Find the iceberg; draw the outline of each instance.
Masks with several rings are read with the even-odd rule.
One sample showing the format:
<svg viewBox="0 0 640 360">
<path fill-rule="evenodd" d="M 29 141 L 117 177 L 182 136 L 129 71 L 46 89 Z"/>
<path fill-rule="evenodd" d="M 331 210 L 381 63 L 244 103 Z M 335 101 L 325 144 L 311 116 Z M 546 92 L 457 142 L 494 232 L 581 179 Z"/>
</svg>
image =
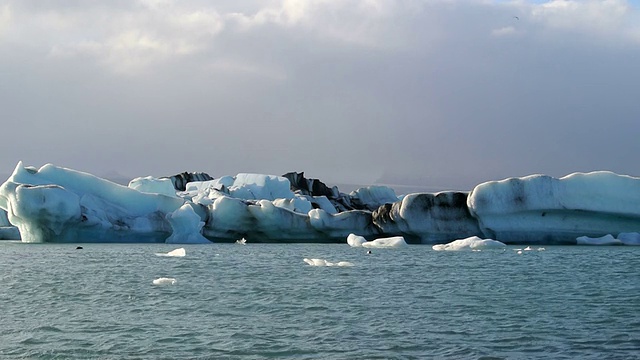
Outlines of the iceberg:
<svg viewBox="0 0 640 360">
<path fill-rule="evenodd" d="M 214 178 L 205 173 L 183 173 L 167 177 L 138 177 L 123 186 L 87 173 L 47 164 L 38 169 L 19 162 L 10 177 L 0 187 L 0 239 L 20 239 L 24 242 L 138 242 L 185 243 L 234 242 L 242 238 L 252 242 L 294 242 L 343 243 L 346 237 L 348 245 L 363 247 L 392 247 L 413 244 L 444 244 L 467 238 L 494 239 L 504 244 L 571 244 L 586 243 L 609 234 L 618 234 L 619 244 L 640 245 L 640 179 L 608 172 L 576 173 L 560 178 L 538 175 L 486 182 L 467 192 L 414 193 L 397 196 L 393 190 L 384 186 L 367 186 L 346 194 L 315 179 L 306 179 L 303 173 L 288 173 L 281 176 L 246 173 Z"/>
<path fill-rule="evenodd" d="M 628 233 L 622 233 L 618 234 L 617 239 L 621 241 L 624 245 L 640 245 L 640 233 L 636 232 L 630 232 Z"/>
<path fill-rule="evenodd" d="M 163 242 L 171 233 L 171 226 L 165 216 L 183 205 L 184 199 L 158 194 L 144 193 L 97 177 L 89 174 L 48 164 L 38 169 L 23 166 L 20 161 L 9 179 L 0 186 L 0 208 L 7 211 L 9 222 L 18 228 L 23 242 L 124 242 Z"/>
<path fill-rule="evenodd" d="M 640 179 L 604 171 L 587 173 L 575 173 L 558 179 L 543 175 L 538 175 L 487 182 L 476 186 L 468 196 L 468 205 L 471 215 L 477 219 L 484 236 L 508 243 L 517 244 L 576 244 L 576 237 L 583 236 L 595 238 L 614 233 L 639 231 L 640 225 Z"/>
<path fill-rule="evenodd" d="M 432 249 L 436 251 L 450 251 L 473 250 L 502 248 L 506 247 L 506 244 L 492 239 L 482 239 L 476 236 L 472 236 L 464 239 L 459 239 L 449 243 L 445 244 L 437 244 L 432 246 Z"/>
<path fill-rule="evenodd" d="M 585 236 L 581 236 L 576 238 L 577 244 L 580 245 L 636 245 L 634 246 L 640 245 L 640 233 L 634 232 L 628 233 L 621 233 L 615 238 L 610 234 L 600 237 L 596 238 Z"/>
<path fill-rule="evenodd" d="M 405 239 L 401 236 L 390 237 L 384 238 L 378 238 L 371 241 L 367 241 L 364 237 L 353 234 L 350 234 L 347 238 L 347 243 L 352 247 L 379 248 L 390 248 L 399 247 L 407 245 Z"/>
<path fill-rule="evenodd" d="M 593 238 L 585 236 L 577 237 L 576 240 L 578 245 L 620 245 L 624 244 L 618 239 L 614 238 L 610 233 L 606 235 L 598 238 Z"/>
</svg>

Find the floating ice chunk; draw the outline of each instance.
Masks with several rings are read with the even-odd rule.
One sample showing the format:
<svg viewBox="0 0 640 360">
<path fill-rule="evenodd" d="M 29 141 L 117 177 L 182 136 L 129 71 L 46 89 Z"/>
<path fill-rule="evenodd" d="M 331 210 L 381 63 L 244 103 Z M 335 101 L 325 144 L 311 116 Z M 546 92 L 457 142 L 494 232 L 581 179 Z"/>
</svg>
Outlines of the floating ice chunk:
<svg viewBox="0 0 640 360">
<path fill-rule="evenodd" d="M 630 232 L 628 233 L 619 233 L 617 239 L 620 240 L 623 244 L 628 245 L 640 245 L 640 233 L 634 232 Z"/>
<path fill-rule="evenodd" d="M 184 248 L 179 248 L 166 253 L 156 253 L 157 256 L 170 257 L 182 257 L 186 256 L 186 252 Z"/>
<path fill-rule="evenodd" d="M 236 244 L 238 244 L 245 245 L 247 240 L 244 238 L 240 238 L 242 239 L 236 240 Z"/>
<path fill-rule="evenodd" d="M 312 259 L 304 258 L 303 261 L 309 265 L 312 266 L 329 266 L 327 267 L 335 266 L 342 267 L 349 266 L 353 266 L 353 263 L 345 261 L 341 261 L 336 263 L 333 263 L 323 259 L 314 258 Z"/>
<path fill-rule="evenodd" d="M 362 247 L 363 242 L 364 243 L 368 241 L 364 238 L 364 237 L 356 235 L 352 233 L 353 234 L 348 235 L 347 240 L 348 245 L 352 247 Z"/>
<path fill-rule="evenodd" d="M 585 236 L 578 237 L 576 240 L 578 245 L 621 245 L 624 243 L 618 239 L 614 238 L 610 233 L 606 235 L 598 238 L 593 238 Z"/>
<path fill-rule="evenodd" d="M 383 248 L 396 247 L 408 245 L 402 236 L 383 238 L 376 239 L 371 241 L 367 241 L 364 237 L 356 235 L 352 233 L 347 238 L 347 242 L 350 246 L 354 247 L 377 248 Z"/>
<path fill-rule="evenodd" d="M 479 249 L 498 248 L 502 248 L 506 246 L 504 243 L 495 240 L 489 239 L 482 239 L 476 236 L 473 236 L 468 238 L 463 239 L 459 239 L 447 244 L 438 244 L 432 246 L 433 250 L 440 251 L 451 251 L 470 250 Z"/>
<path fill-rule="evenodd" d="M 174 278 L 170 278 L 163 277 L 153 280 L 153 285 L 173 285 L 177 284 L 177 280 Z"/>
<path fill-rule="evenodd" d="M 362 244 L 363 247 L 368 248 L 381 248 L 398 247 L 402 246 L 407 245 L 406 240 L 405 242 L 404 237 L 400 236 L 395 237 L 381 238 L 366 242 Z"/>
</svg>

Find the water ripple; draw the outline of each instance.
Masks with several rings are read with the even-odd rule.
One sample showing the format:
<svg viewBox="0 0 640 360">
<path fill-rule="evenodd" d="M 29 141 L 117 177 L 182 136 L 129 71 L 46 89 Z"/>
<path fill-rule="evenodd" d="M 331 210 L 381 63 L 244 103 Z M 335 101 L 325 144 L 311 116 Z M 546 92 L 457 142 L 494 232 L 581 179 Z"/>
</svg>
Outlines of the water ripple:
<svg viewBox="0 0 640 360">
<path fill-rule="evenodd" d="M 613 248 L 547 247 L 547 251 L 517 255 L 514 251 L 446 253 L 432 251 L 426 246 L 377 252 L 371 257 L 344 245 L 232 245 L 188 246 L 185 258 L 164 258 L 153 255 L 174 250 L 169 245 L 87 245 L 82 253 L 74 252 L 71 245 L 13 244 L 4 245 L 0 255 L 3 313 L 3 330 L 0 334 L 0 358 L 61 359 L 131 358 L 140 359 L 253 359 L 276 358 L 316 359 L 412 359 L 435 358 L 492 359 L 629 359 L 640 353 L 640 292 L 635 275 L 640 248 Z M 304 258 L 341 259 L 358 265 L 350 268 L 309 267 L 299 261 Z M 163 277 L 178 278 L 178 286 L 154 287 L 151 281 Z"/>
</svg>

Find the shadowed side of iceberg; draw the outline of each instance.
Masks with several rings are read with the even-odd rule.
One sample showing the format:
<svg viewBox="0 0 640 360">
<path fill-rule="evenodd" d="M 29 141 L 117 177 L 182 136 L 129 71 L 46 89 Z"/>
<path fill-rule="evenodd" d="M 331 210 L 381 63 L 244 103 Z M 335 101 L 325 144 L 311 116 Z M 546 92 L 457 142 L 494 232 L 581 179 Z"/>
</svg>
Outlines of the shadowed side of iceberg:
<svg viewBox="0 0 640 360">
<path fill-rule="evenodd" d="M 445 242 L 455 239 L 482 235 L 476 218 L 472 217 L 467 206 L 467 193 L 459 192 L 441 192 L 436 194 L 426 193 L 407 194 L 402 200 L 392 203 L 383 205 L 373 212 L 373 222 L 380 229 L 381 233 L 388 235 L 400 235 L 410 238 L 418 239 L 419 243 L 434 243 Z"/>
</svg>

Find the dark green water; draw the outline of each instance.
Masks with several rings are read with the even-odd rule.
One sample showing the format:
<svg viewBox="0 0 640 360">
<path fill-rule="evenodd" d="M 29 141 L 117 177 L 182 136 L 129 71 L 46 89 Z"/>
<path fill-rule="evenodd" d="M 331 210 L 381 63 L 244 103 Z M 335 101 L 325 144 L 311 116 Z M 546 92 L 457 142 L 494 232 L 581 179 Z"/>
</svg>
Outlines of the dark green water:
<svg viewBox="0 0 640 360">
<path fill-rule="evenodd" d="M 0 301 L 1 307 L 0 358 L 14 359 L 439 359 L 631 359 L 640 358 L 640 247 L 546 247 L 546 251 L 487 250 L 479 252 L 435 252 L 428 246 L 409 246 L 397 249 L 373 249 L 369 256 L 364 249 L 340 245 L 292 244 L 220 244 L 193 246 L 84 244 L 81 251 L 74 245 L 29 244 L 2 242 L 0 246 Z M 332 262 L 350 261 L 353 267 L 317 267 L 307 265 L 302 258 L 321 258 Z M 186 248 L 186 257 L 158 257 L 154 253 L 165 253 L 179 247 Z M 153 285 L 153 280 L 163 277 L 176 278 L 174 285 Z"/>
</svg>

